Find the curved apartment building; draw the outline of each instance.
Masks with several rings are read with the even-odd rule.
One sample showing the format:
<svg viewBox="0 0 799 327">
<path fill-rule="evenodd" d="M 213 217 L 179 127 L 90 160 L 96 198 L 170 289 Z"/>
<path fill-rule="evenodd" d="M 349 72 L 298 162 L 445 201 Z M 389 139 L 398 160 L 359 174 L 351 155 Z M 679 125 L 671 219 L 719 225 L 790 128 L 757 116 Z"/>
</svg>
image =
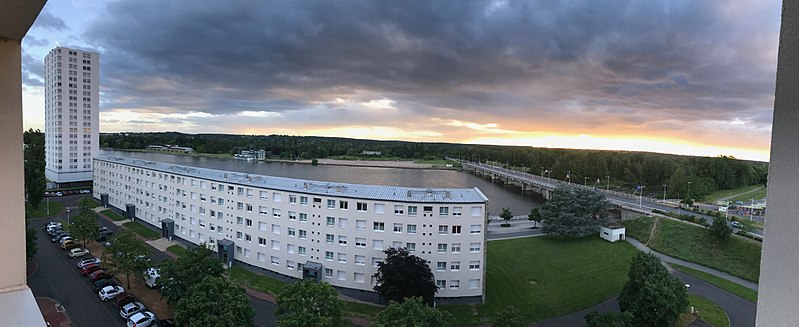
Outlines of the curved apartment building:
<svg viewBox="0 0 799 327">
<path fill-rule="evenodd" d="M 161 229 L 163 235 L 178 237 L 190 243 L 210 245 L 226 263 L 240 262 L 294 278 L 316 278 L 341 288 L 373 292 L 377 263 L 386 258 L 382 251 L 389 247 L 405 247 L 416 255 L 427 260 L 439 287 L 436 297 L 468 302 L 483 302 L 484 288 L 486 197 L 479 189 L 428 189 L 336 183 L 257 175 L 116 157 L 94 158 L 93 171 L 94 197 L 126 213 L 129 217 Z"/>
</svg>

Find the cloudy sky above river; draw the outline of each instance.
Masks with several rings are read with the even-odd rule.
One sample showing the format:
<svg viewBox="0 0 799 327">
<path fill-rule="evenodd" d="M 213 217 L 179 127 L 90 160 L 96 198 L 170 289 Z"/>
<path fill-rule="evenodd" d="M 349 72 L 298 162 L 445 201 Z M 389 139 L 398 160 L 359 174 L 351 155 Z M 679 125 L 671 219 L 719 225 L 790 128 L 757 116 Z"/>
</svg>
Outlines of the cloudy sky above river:
<svg viewBox="0 0 799 327">
<path fill-rule="evenodd" d="M 136 131 L 177 131 L 193 133 L 280 134 L 557 147 L 636 150 L 710 156 L 725 155 L 768 161 L 781 7 L 777 1 L 323 1 L 112 1 L 50 0 L 23 42 L 23 80 L 25 128 L 44 128 L 43 57 L 57 45 L 101 52 L 101 132 Z"/>
</svg>

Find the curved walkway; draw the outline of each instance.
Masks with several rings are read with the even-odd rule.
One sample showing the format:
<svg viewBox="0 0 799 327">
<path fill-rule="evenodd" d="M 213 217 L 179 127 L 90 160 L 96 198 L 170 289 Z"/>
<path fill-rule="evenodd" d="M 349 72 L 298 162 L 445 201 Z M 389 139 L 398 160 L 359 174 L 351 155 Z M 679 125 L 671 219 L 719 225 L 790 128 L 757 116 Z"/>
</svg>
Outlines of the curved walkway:
<svg viewBox="0 0 799 327">
<path fill-rule="evenodd" d="M 650 249 L 645 245 L 633 238 L 627 236 L 626 240 L 631 244 L 641 251 L 653 254 L 659 257 L 663 261 L 677 264 L 707 273 L 741 285 L 756 291 L 759 289 L 757 284 L 726 273 L 694 263 L 683 260 L 666 255 Z"/>
</svg>

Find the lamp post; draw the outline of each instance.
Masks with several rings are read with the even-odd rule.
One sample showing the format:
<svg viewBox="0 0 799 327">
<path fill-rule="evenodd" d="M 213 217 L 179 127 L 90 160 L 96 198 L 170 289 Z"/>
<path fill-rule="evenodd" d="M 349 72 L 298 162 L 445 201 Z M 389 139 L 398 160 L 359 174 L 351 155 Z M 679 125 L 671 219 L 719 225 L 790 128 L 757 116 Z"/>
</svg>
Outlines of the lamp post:
<svg viewBox="0 0 799 327">
<path fill-rule="evenodd" d="M 570 170 L 567 171 L 566 179 L 569 184 L 570 182 Z"/>
<path fill-rule="evenodd" d="M 667 185 L 665 184 L 661 185 L 663 186 L 663 203 L 667 202 L 666 201 L 666 189 Z"/>
<path fill-rule="evenodd" d="M 542 165 L 541 170 L 541 176 L 544 177 L 544 172 L 545 174 L 544 168 Z"/>
<path fill-rule="evenodd" d="M 750 221 L 754 220 L 753 219 L 754 203 L 754 198 L 751 199 L 750 212 Z"/>
<path fill-rule="evenodd" d="M 691 185 L 692 182 L 690 181 L 686 182 L 688 183 L 688 191 L 686 197 L 687 199 L 686 200 L 690 201 L 690 197 Z"/>
<path fill-rule="evenodd" d="M 67 213 L 67 217 L 68 221 L 67 224 L 69 227 L 70 223 L 70 210 L 68 207 L 66 211 Z"/>
<path fill-rule="evenodd" d="M 605 190 L 609 191 L 609 186 L 610 176 L 607 176 L 607 189 Z"/>
<path fill-rule="evenodd" d="M 50 215 L 49 201 L 49 197 L 46 197 L 47 214 L 49 217 Z"/>
<path fill-rule="evenodd" d="M 639 208 L 643 207 L 642 206 L 642 196 L 645 186 L 642 185 L 640 188 L 639 199 Z"/>
<path fill-rule="evenodd" d="M 584 187 L 587 187 L 587 179 L 591 178 L 589 177 L 584 177 Z"/>
</svg>

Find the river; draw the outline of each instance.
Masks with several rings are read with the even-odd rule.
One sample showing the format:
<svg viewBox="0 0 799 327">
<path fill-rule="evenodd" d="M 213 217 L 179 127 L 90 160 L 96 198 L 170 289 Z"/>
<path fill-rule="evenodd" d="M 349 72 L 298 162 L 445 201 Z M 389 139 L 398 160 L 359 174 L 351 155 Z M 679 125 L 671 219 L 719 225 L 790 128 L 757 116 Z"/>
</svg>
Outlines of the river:
<svg viewBox="0 0 799 327">
<path fill-rule="evenodd" d="M 117 156 L 206 168 L 266 175 L 343 183 L 364 184 L 426 188 L 466 188 L 477 187 L 489 198 L 488 209 L 489 215 L 497 216 L 505 206 L 515 215 L 527 215 L 531 208 L 540 206 L 542 200 L 534 192 L 522 192 L 518 186 L 507 186 L 467 172 L 448 170 L 422 169 L 408 169 L 322 165 L 315 166 L 280 162 L 265 162 L 206 157 L 199 157 L 148 152 L 133 152 L 109 150 L 100 150 L 100 156 Z"/>
</svg>

